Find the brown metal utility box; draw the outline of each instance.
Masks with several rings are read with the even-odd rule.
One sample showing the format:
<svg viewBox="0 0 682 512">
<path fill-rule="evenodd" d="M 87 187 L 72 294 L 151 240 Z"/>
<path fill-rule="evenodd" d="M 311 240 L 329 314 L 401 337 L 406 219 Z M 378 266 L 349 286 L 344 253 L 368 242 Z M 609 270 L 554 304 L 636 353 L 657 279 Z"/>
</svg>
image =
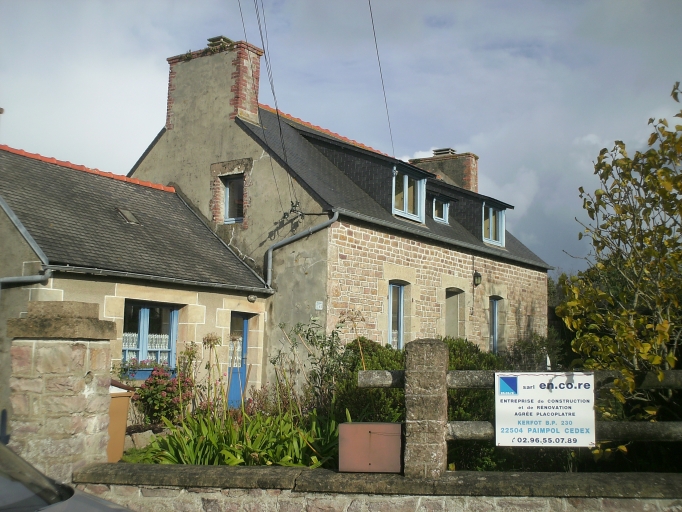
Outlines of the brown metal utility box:
<svg viewBox="0 0 682 512">
<path fill-rule="evenodd" d="M 339 425 L 339 472 L 362 472 L 401 473 L 402 429 L 402 423 L 358 423 L 343 423 Z"/>
<path fill-rule="evenodd" d="M 107 447 L 107 458 L 108 462 L 118 462 L 123 455 L 124 449 L 129 404 L 134 392 L 121 392 L 119 393 L 112 393 L 109 412 L 109 425 L 108 429 L 109 437 L 109 441 Z"/>
</svg>

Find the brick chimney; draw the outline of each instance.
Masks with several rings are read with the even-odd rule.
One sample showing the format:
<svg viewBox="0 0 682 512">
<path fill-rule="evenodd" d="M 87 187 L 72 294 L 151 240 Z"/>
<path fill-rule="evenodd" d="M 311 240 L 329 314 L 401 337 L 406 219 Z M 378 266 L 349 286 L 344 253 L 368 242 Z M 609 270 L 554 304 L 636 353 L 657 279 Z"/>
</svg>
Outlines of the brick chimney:
<svg viewBox="0 0 682 512">
<path fill-rule="evenodd" d="M 472 153 L 464 153 L 458 154 L 451 148 L 438 149 L 433 150 L 433 156 L 428 158 L 422 158 L 409 160 L 409 163 L 425 170 L 435 173 L 447 183 L 478 193 L 478 156 Z"/>
<path fill-rule="evenodd" d="M 190 103 L 192 109 L 198 109 L 195 115 L 201 113 L 202 109 L 211 110 L 214 114 L 228 107 L 227 112 L 230 119 L 240 117 L 253 122 L 258 122 L 258 97 L 260 70 L 260 57 L 264 54 L 262 50 L 244 41 L 234 42 L 223 35 L 208 39 L 208 46 L 204 49 L 167 58 L 170 67 L 167 106 L 166 130 L 173 130 L 181 119 Z M 212 106 L 206 103 L 211 97 L 215 102 L 228 100 L 229 105 Z M 185 102 L 184 108 L 178 109 L 178 102 Z M 226 97 L 225 90 L 231 93 Z"/>
</svg>

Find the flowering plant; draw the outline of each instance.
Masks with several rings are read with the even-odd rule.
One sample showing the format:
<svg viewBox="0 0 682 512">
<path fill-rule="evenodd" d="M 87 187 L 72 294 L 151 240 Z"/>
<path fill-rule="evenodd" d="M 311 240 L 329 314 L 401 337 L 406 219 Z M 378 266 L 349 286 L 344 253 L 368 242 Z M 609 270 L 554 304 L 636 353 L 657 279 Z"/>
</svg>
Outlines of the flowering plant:
<svg viewBox="0 0 682 512">
<path fill-rule="evenodd" d="M 118 378 L 123 381 L 126 380 L 134 380 L 137 373 L 141 370 L 149 370 L 157 367 L 164 368 L 168 370 L 169 366 L 165 363 L 160 363 L 153 359 L 138 360 L 134 358 L 128 360 L 124 360 L 118 365 L 114 366 L 114 371 L 118 374 Z M 144 375 L 140 375 L 140 377 L 148 376 L 148 371 Z"/>
<path fill-rule="evenodd" d="M 137 408 L 144 416 L 145 423 L 158 424 L 165 418 L 172 422 L 176 420 L 193 396 L 193 379 L 180 372 L 177 377 L 172 377 L 168 367 L 156 366 L 149 377 L 137 390 L 132 399 Z"/>
</svg>

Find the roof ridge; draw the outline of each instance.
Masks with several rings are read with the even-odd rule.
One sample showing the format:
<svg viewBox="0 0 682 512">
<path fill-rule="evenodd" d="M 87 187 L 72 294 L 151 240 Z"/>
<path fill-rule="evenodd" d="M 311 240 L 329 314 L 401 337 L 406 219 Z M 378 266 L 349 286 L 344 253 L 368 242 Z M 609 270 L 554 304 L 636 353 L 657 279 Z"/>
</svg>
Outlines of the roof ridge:
<svg viewBox="0 0 682 512">
<path fill-rule="evenodd" d="M 273 113 L 277 113 L 281 116 L 319 132 L 329 135 L 339 140 L 350 144 L 365 150 L 373 152 L 387 157 L 394 158 L 383 152 L 371 147 L 327 129 L 313 124 L 269 106 L 259 102 L 260 107 Z"/>
<path fill-rule="evenodd" d="M 9 146 L 0 144 L 0 150 L 15 154 L 36 160 L 57 165 L 63 167 L 113 179 L 167 192 L 175 193 L 175 188 L 133 178 L 125 177 L 127 176 L 102 171 L 98 169 L 89 168 L 83 165 L 74 164 L 70 162 L 58 160 L 53 157 L 46 157 L 36 153 L 30 153 L 20 149 L 13 148 Z"/>
</svg>

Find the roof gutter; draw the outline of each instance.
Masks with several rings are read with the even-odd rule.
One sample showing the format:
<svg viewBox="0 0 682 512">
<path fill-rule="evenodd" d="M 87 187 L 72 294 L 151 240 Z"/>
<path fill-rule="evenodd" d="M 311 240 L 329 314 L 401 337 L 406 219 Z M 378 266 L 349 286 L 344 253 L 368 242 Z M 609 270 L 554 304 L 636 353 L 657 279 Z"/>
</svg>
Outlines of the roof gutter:
<svg viewBox="0 0 682 512">
<path fill-rule="evenodd" d="M 446 243 L 455 246 L 506 259 L 523 263 L 538 268 L 549 270 L 553 269 L 553 267 L 540 264 L 539 262 L 516 256 L 491 249 L 460 241 L 427 232 L 407 226 L 399 225 L 341 208 L 333 208 L 335 213 L 340 213 L 345 216 L 370 223 L 401 231 L 408 232 L 426 238 Z"/>
<path fill-rule="evenodd" d="M 319 231 L 328 227 L 338 220 L 339 215 L 339 211 L 335 211 L 332 217 L 323 223 L 316 225 L 290 237 L 284 239 L 270 246 L 267 251 L 267 255 L 266 276 L 267 276 L 266 283 L 271 288 L 272 280 L 272 256 L 274 250 L 289 244 L 307 236 L 311 235 Z"/>
<path fill-rule="evenodd" d="M 81 267 L 66 265 L 49 265 L 48 268 L 54 271 L 76 273 L 111 277 L 141 279 L 158 282 L 187 285 L 239 291 L 245 291 L 270 295 L 275 291 L 266 288 L 252 287 L 210 282 L 206 282 L 175 278 L 122 271 L 85 267 Z"/>
</svg>

